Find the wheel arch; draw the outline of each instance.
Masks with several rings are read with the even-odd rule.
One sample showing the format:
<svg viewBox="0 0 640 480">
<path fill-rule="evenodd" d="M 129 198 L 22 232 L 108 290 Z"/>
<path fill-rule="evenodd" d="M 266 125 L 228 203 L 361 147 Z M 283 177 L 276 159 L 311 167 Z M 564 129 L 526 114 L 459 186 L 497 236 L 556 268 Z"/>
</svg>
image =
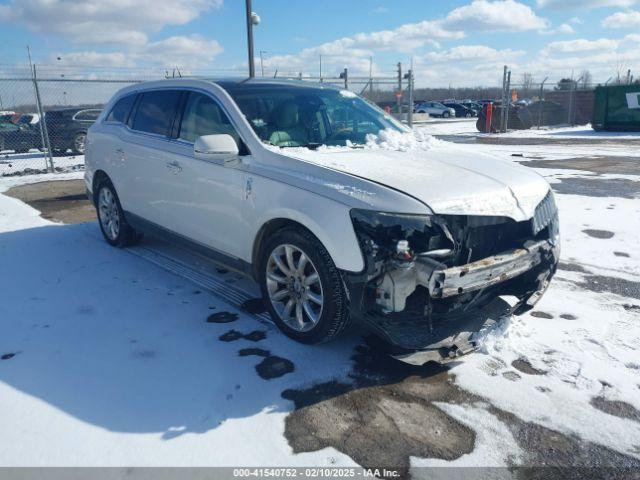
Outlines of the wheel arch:
<svg viewBox="0 0 640 480">
<path fill-rule="evenodd" d="M 99 169 L 94 172 L 92 180 L 92 199 L 94 206 L 97 204 L 97 193 L 98 195 L 97 188 L 99 183 L 106 179 L 110 182 L 113 183 L 108 175 L 104 170 Z"/>
<path fill-rule="evenodd" d="M 322 244 L 329 254 L 338 269 L 351 271 L 361 271 L 364 266 L 364 260 L 354 232 L 346 232 L 342 229 L 341 235 L 336 235 L 336 232 L 323 231 L 321 224 L 314 223 L 312 219 L 306 219 L 302 216 L 287 216 L 277 215 L 272 218 L 263 222 L 254 237 L 251 253 L 251 268 L 252 274 L 257 280 L 261 247 L 269 236 L 284 228 L 291 227 L 301 229 L 311 234 Z M 353 242 L 351 246 L 346 245 Z"/>
<path fill-rule="evenodd" d="M 299 222 L 289 218 L 279 217 L 267 221 L 260 227 L 254 239 L 251 256 L 252 274 L 253 278 L 257 280 L 259 277 L 259 272 L 258 270 L 260 254 L 262 246 L 267 239 L 277 231 L 286 228 L 298 228 L 306 231 L 311 234 L 320 241 L 316 235 L 306 226 Z"/>
</svg>

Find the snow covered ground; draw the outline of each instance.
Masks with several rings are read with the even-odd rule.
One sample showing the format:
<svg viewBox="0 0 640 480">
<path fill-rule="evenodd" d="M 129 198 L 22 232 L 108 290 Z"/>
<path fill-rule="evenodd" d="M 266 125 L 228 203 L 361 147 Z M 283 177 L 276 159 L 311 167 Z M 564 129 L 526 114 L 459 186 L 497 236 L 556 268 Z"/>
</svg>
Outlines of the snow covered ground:
<svg viewBox="0 0 640 480">
<path fill-rule="evenodd" d="M 430 119 L 430 121 L 418 124 L 416 128 L 420 130 L 424 130 L 433 135 L 454 135 L 463 137 L 468 136 L 489 137 L 498 135 L 503 138 L 536 139 L 555 139 L 562 140 L 577 139 L 610 140 L 639 139 L 640 134 L 632 132 L 609 132 L 603 131 L 597 132 L 592 129 L 590 124 L 584 125 L 560 127 L 542 127 L 539 129 L 535 127 L 527 130 L 512 130 L 505 134 L 487 134 L 479 132 L 476 127 L 477 118 L 467 119 Z"/>
<path fill-rule="evenodd" d="M 21 174 L 26 170 L 26 172 L 47 170 L 49 166 L 49 159 L 41 152 L 34 149 L 27 153 L 16 154 L 11 151 L 4 151 L 0 152 L 0 177 L 10 175 Z M 68 169 L 84 165 L 84 156 L 67 155 L 63 156 L 53 156 L 54 167 L 58 169 Z"/>
<path fill-rule="evenodd" d="M 378 416 L 366 422 L 369 430 L 351 425 L 353 434 L 337 435 L 349 425 L 338 388 L 327 400 L 319 386 L 314 404 L 297 412 L 317 410 L 335 426 L 337 441 L 295 443 L 301 432 L 293 413 L 294 403 L 280 396 L 286 389 L 298 391 L 332 380 L 354 385 L 362 341 L 357 332 L 328 345 L 310 347 L 294 344 L 269 324 L 239 309 L 236 302 L 203 288 L 174 268 L 174 274 L 149 261 L 141 251 L 112 249 L 101 239 L 97 224 L 62 225 L 46 221 L 32 208 L 1 193 L 13 186 L 50 179 L 81 178 L 81 172 L 0 178 L 0 356 L 0 419 L 3 435 L 0 445 L 0 466 L 326 466 L 357 465 L 365 442 L 382 443 L 385 438 Z M 640 173 L 606 173 L 567 168 L 566 159 L 601 157 L 639 157 L 637 148 L 619 143 L 601 146 L 559 145 L 502 145 L 466 143 L 450 147 L 493 153 L 508 161 L 540 160 L 558 162 L 558 168 L 537 168 L 558 190 L 562 238 L 562 265 L 545 297 L 532 313 L 511 319 L 507 334 L 490 338 L 483 352 L 468 356 L 441 375 L 383 382 L 383 389 L 351 387 L 351 394 L 369 395 L 372 406 L 402 413 L 397 428 L 406 435 L 406 451 L 417 433 L 409 428 L 430 418 L 410 402 L 391 408 L 383 392 L 395 387 L 410 388 L 413 396 L 427 399 L 446 384 L 460 392 L 429 402 L 430 408 L 471 433 L 472 449 L 454 454 L 409 455 L 411 466 L 496 466 L 560 464 L 557 438 L 548 433 L 544 441 L 532 442 L 525 428 L 543 428 L 580 447 L 574 458 L 578 465 L 640 465 L 640 243 Z M 434 123 L 422 128 L 431 133 L 466 128 L 466 122 Z M 227 272 L 213 272 L 218 281 L 245 288 L 246 282 Z M 275 367 L 276 378 L 263 378 L 255 366 Z M 597 196 L 584 189 L 584 182 L 598 182 Z M 617 181 L 627 181 L 628 191 L 620 192 Z"/>
</svg>

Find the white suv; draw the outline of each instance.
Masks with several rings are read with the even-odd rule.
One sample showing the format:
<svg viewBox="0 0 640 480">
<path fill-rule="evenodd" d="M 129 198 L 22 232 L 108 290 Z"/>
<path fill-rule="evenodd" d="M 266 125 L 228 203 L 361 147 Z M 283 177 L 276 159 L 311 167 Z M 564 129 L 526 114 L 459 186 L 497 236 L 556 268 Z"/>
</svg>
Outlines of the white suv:
<svg viewBox="0 0 640 480">
<path fill-rule="evenodd" d="M 87 134 L 85 186 L 96 207 L 104 239 L 115 247 L 135 243 L 145 231 L 194 250 L 255 279 L 260 285 L 267 309 L 282 332 L 299 341 L 311 344 L 335 338 L 353 318 L 399 347 L 408 361 L 419 363 L 436 356 L 451 357 L 475 348 L 474 333 L 494 311 L 489 307 L 506 295 L 515 299 L 508 310 L 519 314 L 531 308 L 548 284 L 558 261 L 558 215 L 548 183 L 532 170 L 488 157 L 460 152 L 445 142 L 422 141 L 384 112 L 353 93 L 320 84 L 291 81 L 174 79 L 140 84 L 118 91 Z"/>
</svg>

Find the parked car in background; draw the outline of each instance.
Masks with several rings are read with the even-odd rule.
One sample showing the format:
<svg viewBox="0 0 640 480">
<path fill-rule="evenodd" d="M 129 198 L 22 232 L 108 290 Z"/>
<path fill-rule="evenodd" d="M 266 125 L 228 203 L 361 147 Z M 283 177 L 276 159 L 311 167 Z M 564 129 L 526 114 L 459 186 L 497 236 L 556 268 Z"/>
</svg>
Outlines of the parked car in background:
<svg viewBox="0 0 640 480">
<path fill-rule="evenodd" d="M 38 118 L 37 114 L 6 113 L 0 117 L 0 151 L 7 150 L 12 150 L 17 153 L 24 153 L 35 148 L 41 148 L 41 138 L 38 124 Z"/>
<path fill-rule="evenodd" d="M 85 151 L 86 136 L 88 128 L 94 123 L 101 113 L 101 108 L 65 108 L 61 109 L 50 110 L 45 113 L 45 122 L 52 150 L 58 154 L 64 154 L 69 150 L 74 154 L 79 155 L 83 155 Z"/>
<path fill-rule="evenodd" d="M 445 102 L 444 106 L 451 108 L 455 111 L 455 116 L 463 118 L 469 118 L 473 117 L 477 115 L 474 110 L 463 105 L 459 103 Z"/>
<path fill-rule="evenodd" d="M 457 114 L 454 109 L 446 106 L 439 102 L 428 101 L 419 104 L 414 107 L 414 113 L 426 113 L 432 116 L 447 118 L 449 117 L 453 117 Z"/>
<path fill-rule="evenodd" d="M 461 104 L 466 107 L 471 109 L 474 110 L 476 116 L 478 115 L 481 110 L 482 110 L 483 106 L 481 103 L 471 100 L 465 100 L 458 102 Z"/>
<path fill-rule="evenodd" d="M 414 364 L 453 358 L 479 348 L 475 335 L 493 317 L 497 301 L 505 313 L 523 314 L 540 299 L 556 269 L 559 252 L 558 216 L 550 186 L 541 175 L 521 165 L 440 145 L 406 151 L 391 147 L 372 149 L 360 148 L 380 135 L 396 138 L 413 135 L 407 127 L 352 92 L 322 84 L 270 79 L 214 81 L 182 78 L 136 84 L 117 93 L 88 132 L 85 184 L 96 209 L 102 234 L 109 244 L 120 247 L 140 241 L 143 231 L 191 249 L 258 281 L 264 304 L 277 326 L 288 336 L 308 345 L 334 339 L 355 321 L 402 349 L 401 359 Z M 509 296 L 513 303 L 503 302 L 499 296 Z M 342 146 L 334 151 L 321 146 Z"/>
</svg>

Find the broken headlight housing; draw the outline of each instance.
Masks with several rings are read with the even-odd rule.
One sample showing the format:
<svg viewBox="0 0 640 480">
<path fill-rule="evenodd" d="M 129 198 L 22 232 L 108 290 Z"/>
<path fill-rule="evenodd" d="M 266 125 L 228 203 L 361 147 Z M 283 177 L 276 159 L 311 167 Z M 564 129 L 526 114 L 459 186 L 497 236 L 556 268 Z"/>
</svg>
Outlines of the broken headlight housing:
<svg viewBox="0 0 640 480">
<path fill-rule="evenodd" d="M 354 228 L 364 254 L 375 261 L 384 260 L 393 260 L 399 262 L 410 262 L 420 255 L 445 256 L 453 252 L 454 243 L 452 238 L 443 222 L 436 217 L 428 215 L 415 215 L 379 212 L 359 209 L 352 209 L 350 213 Z"/>
</svg>

